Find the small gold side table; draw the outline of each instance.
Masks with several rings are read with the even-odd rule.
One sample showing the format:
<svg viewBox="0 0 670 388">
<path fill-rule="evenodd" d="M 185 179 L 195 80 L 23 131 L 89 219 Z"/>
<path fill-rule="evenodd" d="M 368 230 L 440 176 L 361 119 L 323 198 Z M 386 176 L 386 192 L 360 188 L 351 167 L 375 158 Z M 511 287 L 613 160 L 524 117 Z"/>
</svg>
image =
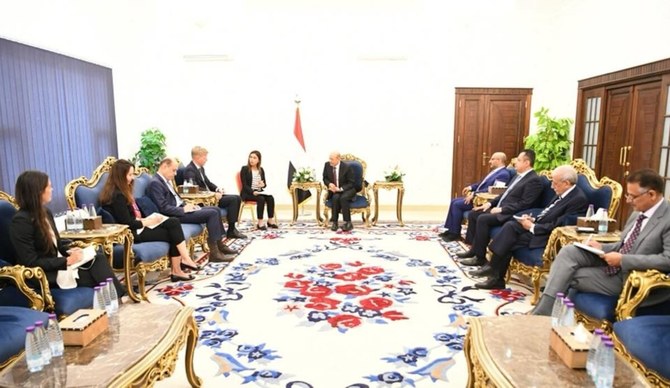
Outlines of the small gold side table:
<svg viewBox="0 0 670 388">
<path fill-rule="evenodd" d="M 375 206 L 375 210 L 372 223 L 373 225 L 377 225 L 379 209 L 378 192 L 379 189 L 390 190 L 397 190 L 396 207 L 396 216 L 398 221 L 401 226 L 404 226 L 404 223 L 402 219 L 402 205 L 404 194 L 404 186 L 403 182 L 397 182 L 377 181 L 372 186 Z"/>
<path fill-rule="evenodd" d="M 324 222 L 320 212 L 321 198 L 323 187 L 321 182 L 292 182 L 289 189 L 292 197 L 293 216 L 291 224 L 295 224 L 298 216 L 298 196 L 297 189 L 305 190 L 316 189 L 316 206 L 315 204 L 317 226 L 321 226 Z"/>
<path fill-rule="evenodd" d="M 182 199 L 187 203 L 191 204 L 196 205 L 202 204 L 206 206 L 217 206 L 218 204 L 216 198 L 216 192 L 208 191 L 202 191 L 192 194 L 179 194 Z"/>
<path fill-rule="evenodd" d="M 494 194 L 483 192 L 479 192 L 481 193 L 476 193 L 473 200 L 473 205 L 476 206 L 480 206 L 487 202 L 488 202 L 494 199 L 499 196 L 498 194 Z"/>
<path fill-rule="evenodd" d="M 61 238 L 72 240 L 80 241 L 86 244 L 100 244 L 108 257 L 113 269 L 113 244 L 123 244 L 124 248 L 124 273 L 128 295 L 134 302 L 139 302 L 140 298 L 135 294 L 132 287 L 131 276 L 131 270 L 133 266 L 131 262 L 132 245 L 135 240 L 128 226 L 124 224 L 103 224 L 103 228 L 94 230 L 69 231 L 65 230 L 59 232 Z"/>
</svg>

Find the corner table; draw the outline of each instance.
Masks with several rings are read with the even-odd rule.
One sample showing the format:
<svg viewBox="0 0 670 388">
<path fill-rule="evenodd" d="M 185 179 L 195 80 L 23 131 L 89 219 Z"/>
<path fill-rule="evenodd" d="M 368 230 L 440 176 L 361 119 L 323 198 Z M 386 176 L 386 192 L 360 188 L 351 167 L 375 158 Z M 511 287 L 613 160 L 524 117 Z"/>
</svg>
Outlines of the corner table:
<svg viewBox="0 0 670 388">
<path fill-rule="evenodd" d="M 201 192 L 191 194 L 185 193 L 179 195 L 185 202 L 190 204 L 197 205 L 202 204 L 206 206 L 217 206 L 218 204 L 216 198 L 216 193 L 209 191 L 199 191 Z"/>
<path fill-rule="evenodd" d="M 379 189 L 390 190 L 397 190 L 396 201 L 396 216 L 398 221 L 401 226 L 404 226 L 404 223 L 402 219 L 402 206 L 404 194 L 404 185 L 402 181 L 391 182 L 383 181 L 375 181 L 372 187 L 375 206 L 374 216 L 373 217 L 372 224 L 375 226 L 378 220 L 379 206 L 378 193 Z"/>
<path fill-rule="evenodd" d="M 320 226 L 324 224 L 324 220 L 321 216 L 320 210 L 321 200 L 321 195 L 323 188 L 321 182 L 292 182 L 289 188 L 291 194 L 292 200 L 293 216 L 291 224 L 295 224 L 298 216 L 298 200 L 297 191 L 298 189 L 305 190 L 316 189 L 316 203 L 315 208 L 317 225 Z"/>
</svg>

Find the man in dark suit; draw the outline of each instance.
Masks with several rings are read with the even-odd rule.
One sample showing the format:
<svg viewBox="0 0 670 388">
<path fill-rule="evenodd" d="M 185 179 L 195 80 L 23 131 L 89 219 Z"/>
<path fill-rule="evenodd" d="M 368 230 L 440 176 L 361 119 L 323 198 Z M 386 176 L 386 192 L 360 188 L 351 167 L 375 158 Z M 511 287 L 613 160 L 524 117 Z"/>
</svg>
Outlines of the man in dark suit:
<svg viewBox="0 0 670 388">
<path fill-rule="evenodd" d="M 226 216 L 228 223 L 228 229 L 226 234 L 228 238 L 246 238 L 246 235 L 239 232 L 236 228 L 236 224 L 241 204 L 241 196 L 234 194 L 224 194 L 223 188 L 219 187 L 209 180 L 204 170 L 204 166 L 207 161 L 208 151 L 204 147 L 196 146 L 191 150 L 192 160 L 186 167 L 184 171 L 184 180 L 191 180 L 201 189 L 215 192 L 219 207 L 228 211 Z"/>
<path fill-rule="evenodd" d="M 457 254 L 458 257 L 466 259 L 460 262 L 466 265 L 481 266 L 487 263 L 485 258 L 487 246 L 490 240 L 490 229 L 496 226 L 500 226 L 512 218 L 514 214 L 522 210 L 532 208 L 541 194 L 543 187 L 541 179 L 533 169 L 535 154 L 533 150 L 525 149 L 518 155 L 515 167 L 517 173 L 505 192 L 489 202 L 475 208 L 468 214 L 468 227 L 465 241 L 472 246 L 469 251 Z"/>
<path fill-rule="evenodd" d="M 165 158 L 160 162 L 158 170 L 147 188 L 147 194 L 157 206 L 161 214 L 178 218 L 181 223 L 187 223 L 206 224 L 208 231 L 208 246 L 210 250 L 210 261 L 215 262 L 231 261 L 237 252 L 226 245 L 223 241 L 223 226 L 218 208 L 210 206 L 201 207 L 196 205 L 186 204 L 176 192 L 173 187 L 171 182 L 176 174 L 178 163 L 174 158 Z"/>
<path fill-rule="evenodd" d="M 503 225 L 502 229 L 492 240 L 489 247 L 493 254 L 491 262 L 478 270 L 469 273 L 474 276 L 488 276 L 485 281 L 475 284 L 475 287 L 482 289 L 498 289 L 505 288 L 504 278 L 510 263 L 512 252 L 522 247 L 535 248 L 544 247 L 553 229 L 564 224 L 566 217 L 584 215 L 589 202 L 582 190 L 576 186 L 578 175 L 574 168 L 569 165 L 563 165 L 554 169 L 551 176 L 552 188 L 556 192 L 556 196 L 547 207 L 543 209 L 535 219 L 525 215 L 517 220 L 510 220 Z"/>
<path fill-rule="evenodd" d="M 340 152 L 332 152 L 329 157 L 329 161 L 325 163 L 323 173 L 323 181 L 328 189 L 328 199 L 332 199 L 332 207 L 331 230 L 336 232 L 339 227 L 338 222 L 339 212 L 341 211 L 343 216 L 344 224 L 342 228 L 343 231 L 348 231 L 353 229 L 350 210 L 351 202 L 357 192 L 355 179 L 353 171 L 346 163 L 342 163 Z"/>
<path fill-rule="evenodd" d="M 605 252 L 600 256 L 572 245 L 568 245 L 563 247 L 553 262 L 543 294 L 532 314 L 537 315 L 551 315 L 555 297 L 558 292 L 566 293 L 569 287 L 582 292 L 590 292 L 613 296 L 620 294 L 630 271 L 635 270 L 644 271 L 652 268 L 665 273 L 670 272 L 670 207 L 663 194 L 665 181 L 656 171 L 649 169 L 634 171 L 626 180 L 626 200 L 634 209 L 623 230 L 619 243 L 601 244 L 595 241 L 590 241 L 589 245 Z M 646 299 L 643 305 L 652 305 L 669 298 L 666 292 L 655 292 Z"/>
<path fill-rule="evenodd" d="M 444 226 L 446 230 L 438 235 L 446 242 L 460 240 L 461 236 L 461 227 L 464 212 L 471 210 L 473 207 L 473 199 L 477 193 L 487 192 L 489 187 L 493 185 L 497 181 L 507 184 L 512 176 L 506 167 L 507 159 L 505 152 L 496 152 L 490 157 L 489 164 L 491 171 L 480 182 L 476 182 L 464 188 L 462 192 L 465 197 L 458 197 L 453 199 L 450 204 L 447 217 Z"/>
</svg>

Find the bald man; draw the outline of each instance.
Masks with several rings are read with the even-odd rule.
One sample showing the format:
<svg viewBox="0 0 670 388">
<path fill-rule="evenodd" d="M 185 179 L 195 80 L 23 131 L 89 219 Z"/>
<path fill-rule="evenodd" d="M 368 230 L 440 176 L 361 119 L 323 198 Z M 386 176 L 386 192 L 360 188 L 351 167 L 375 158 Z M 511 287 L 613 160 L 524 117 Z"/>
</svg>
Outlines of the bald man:
<svg viewBox="0 0 670 388">
<path fill-rule="evenodd" d="M 445 231 L 438 235 L 446 242 L 461 240 L 461 227 L 464 212 L 471 210 L 474 207 L 472 201 L 477 193 L 487 192 L 489 187 L 497 181 L 507 184 L 511 178 L 510 171 L 505 168 L 507 161 L 506 153 L 501 152 L 495 152 L 491 157 L 489 161 L 489 166 L 491 170 L 480 182 L 476 182 L 462 189 L 463 197 L 459 197 L 452 199 L 444 226 Z"/>
<path fill-rule="evenodd" d="M 340 152 L 334 151 L 329 156 L 329 161 L 325 163 L 323 173 L 323 181 L 328 190 L 328 199 L 332 199 L 331 231 L 337 231 L 339 227 L 338 223 L 339 213 L 341 212 L 344 220 L 343 231 L 348 231 L 353 229 L 350 210 L 351 202 L 356 193 L 354 172 L 347 164 L 342 162 Z"/>
</svg>

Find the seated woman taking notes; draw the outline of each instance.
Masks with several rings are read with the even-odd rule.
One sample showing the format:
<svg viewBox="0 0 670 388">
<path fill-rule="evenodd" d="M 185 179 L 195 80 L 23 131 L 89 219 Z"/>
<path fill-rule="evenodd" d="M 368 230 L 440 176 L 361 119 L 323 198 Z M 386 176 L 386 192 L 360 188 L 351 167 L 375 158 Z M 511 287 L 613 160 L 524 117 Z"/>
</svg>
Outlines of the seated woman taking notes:
<svg viewBox="0 0 670 388">
<path fill-rule="evenodd" d="M 249 155 L 247 164 L 241 168 L 240 175 L 242 186 L 240 195 L 243 200 L 249 200 L 256 201 L 258 223 L 257 228 L 265 231 L 268 227 L 273 228 L 278 228 L 275 218 L 274 209 L 275 205 L 274 198 L 270 193 L 264 193 L 265 188 L 267 187 L 266 183 L 264 170 L 261 166 L 262 157 L 259 151 L 253 150 Z M 264 210 L 267 203 L 268 222 L 266 227 L 263 217 Z"/>
<path fill-rule="evenodd" d="M 201 268 L 191 259 L 185 243 L 185 239 L 180 222 L 177 218 L 154 214 L 143 218 L 133 196 L 134 174 L 134 165 L 129 161 L 120 159 L 113 164 L 100 196 L 100 202 L 105 210 L 111 214 L 118 223 L 128 225 L 133 234 L 135 242 L 161 241 L 168 242 L 170 246 L 169 254 L 171 258 L 171 282 L 193 280 L 195 276 L 184 273 L 183 269 L 201 270 Z"/>
<path fill-rule="evenodd" d="M 97 253 L 93 260 L 78 267 L 78 278 L 74 284 L 74 278 L 70 277 L 70 282 L 63 282 L 57 272 L 67 270 L 69 266 L 79 263 L 83 258 L 83 252 L 81 248 L 69 248 L 70 242 L 66 240 L 62 240 L 56 227 L 52 213 L 46 206 L 52 199 L 53 189 L 48 175 L 39 171 L 25 171 L 17 178 L 15 192 L 19 210 L 14 216 L 10 228 L 10 238 L 16 253 L 18 263 L 27 267 L 41 267 L 46 274 L 49 286 L 53 288 L 69 288 L 77 286 L 88 287 L 94 287 L 112 277 L 118 297 L 126 294 L 124 288 L 114 275 L 107 257 L 101 253 Z"/>
</svg>

